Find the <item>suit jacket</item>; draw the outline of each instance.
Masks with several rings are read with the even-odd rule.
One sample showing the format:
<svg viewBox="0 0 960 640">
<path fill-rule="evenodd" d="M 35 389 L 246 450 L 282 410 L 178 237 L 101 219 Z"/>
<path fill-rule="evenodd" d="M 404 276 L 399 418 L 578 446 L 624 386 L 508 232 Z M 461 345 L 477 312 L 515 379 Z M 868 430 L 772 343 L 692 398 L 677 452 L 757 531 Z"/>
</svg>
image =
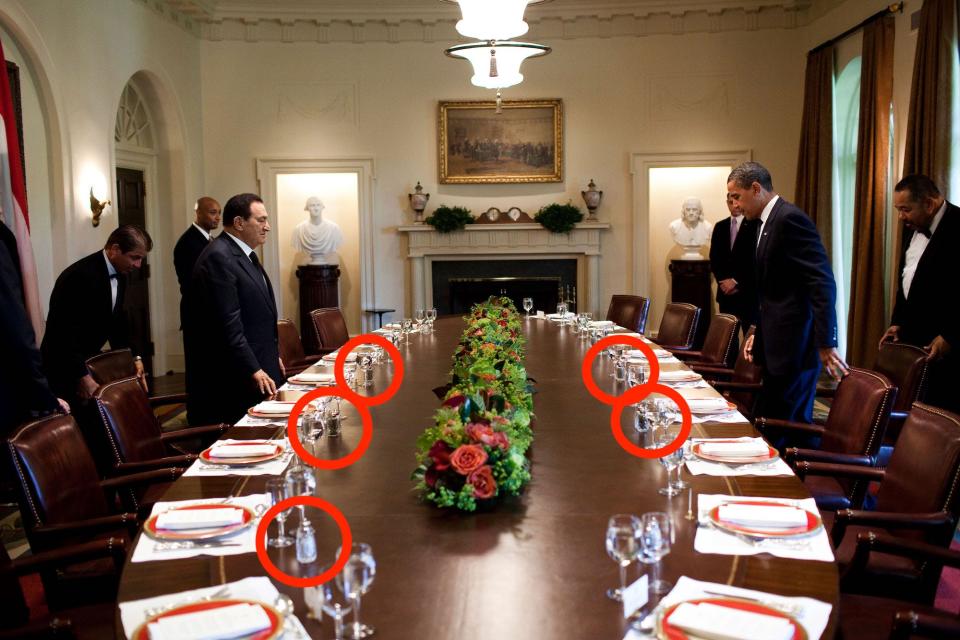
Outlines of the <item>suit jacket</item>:
<svg viewBox="0 0 960 640">
<path fill-rule="evenodd" d="M 251 262 L 234 240 L 223 233 L 207 246 L 198 259 L 192 274 L 189 295 L 190 314 L 185 329 L 185 344 L 191 351 L 187 357 L 187 381 L 189 418 L 192 423 L 209 422 L 236 422 L 248 408 L 264 399 L 251 378 L 257 370 L 263 369 L 279 385 L 284 381 L 279 368 L 279 351 L 277 327 L 277 312 L 273 290 L 265 273 Z"/>
<path fill-rule="evenodd" d="M 85 360 L 99 352 L 108 339 L 112 348 L 129 347 L 127 319 L 124 310 L 124 300 L 127 282 L 124 274 L 118 274 L 118 289 L 116 305 L 112 307 L 112 298 L 110 280 L 103 251 L 98 251 L 70 265 L 57 279 L 51 294 L 45 334 L 41 346 L 44 368 L 54 392 L 61 397 L 70 398 L 74 396 L 78 379 L 87 374 Z"/>
<path fill-rule="evenodd" d="M 775 376 L 790 375 L 819 366 L 818 348 L 837 346 L 836 286 L 829 260 L 814 223 L 802 210 L 780 198 L 776 203 L 760 233 L 756 256 L 757 289 L 759 305 L 759 313 L 754 352 L 766 371 Z"/>
<path fill-rule="evenodd" d="M 737 292 L 731 295 L 725 294 L 721 291 L 718 284 L 716 299 L 721 312 L 734 314 L 743 322 L 745 330 L 756 321 L 755 249 L 759 221 L 742 220 L 732 249 L 729 240 L 732 217 L 728 217 L 716 223 L 713 230 L 709 256 L 711 270 L 717 282 L 731 277 L 737 281 Z"/>
<path fill-rule="evenodd" d="M 41 367 L 41 359 L 32 325 L 24 307 L 16 241 L 12 233 L 4 224 L 0 224 L 0 306 L 4 310 L 0 314 L 0 341 L 3 345 L 4 363 L 0 370 L 0 435 L 5 437 L 19 424 L 35 415 L 55 411 L 58 407 Z"/>
<path fill-rule="evenodd" d="M 209 243 L 207 239 L 193 224 L 179 237 L 174 249 L 174 264 L 181 292 L 180 312 L 181 320 L 181 330 L 186 323 L 185 314 L 188 309 L 186 302 L 188 298 L 188 291 L 193 268 L 199 256 Z"/>
<path fill-rule="evenodd" d="M 955 349 L 960 348 L 960 306 L 953 279 L 960 270 L 960 209 L 955 205 L 948 203 L 942 219 L 919 260 L 911 285 L 909 298 L 905 298 L 900 276 L 897 297 L 893 313 L 892 324 L 901 326 L 900 339 L 905 342 L 919 346 L 926 346 L 939 334 Z M 913 234 L 905 234 L 901 265 L 905 264 L 906 251 Z"/>
</svg>

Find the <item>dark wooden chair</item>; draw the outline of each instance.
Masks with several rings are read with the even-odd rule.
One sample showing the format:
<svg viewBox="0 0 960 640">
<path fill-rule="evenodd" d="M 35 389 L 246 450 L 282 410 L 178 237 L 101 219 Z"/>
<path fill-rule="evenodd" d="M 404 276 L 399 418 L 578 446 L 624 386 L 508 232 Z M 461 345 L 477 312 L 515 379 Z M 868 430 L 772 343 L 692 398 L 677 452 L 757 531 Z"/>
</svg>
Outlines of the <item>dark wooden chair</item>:
<svg viewBox="0 0 960 640">
<path fill-rule="evenodd" d="M 320 350 L 324 354 L 332 352 L 339 348 L 349 340 L 349 334 L 341 310 L 337 308 L 314 309 L 310 313 Z"/>
<path fill-rule="evenodd" d="M 754 334 L 755 327 L 750 327 L 739 350 L 738 355 L 733 367 L 723 367 L 713 366 L 696 363 L 689 363 L 691 369 L 701 374 L 710 382 L 712 386 L 729 400 L 737 405 L 739 411 L 748 419 L 752 421 L 754 417 L 756 405 L 762 386 L 762 370 L 758 365 L 748 360 L 744 348 L 747 339 Z"/>
<path fill-rule="evenodd" d="M 672 350 L 678 358 L 682 359 L 690 366 L 695 364 L 708 366 L 727 367 L 732 366 L 736 350 L 734 346 L 739 328 L 739 320 L 733 315 L 720 313 L 712 319 L 701 350 Z"/>
<path fill-rule="evenodd" d="M 612 296 L 606 319 L 637 333 L 644 333 L 646 326 L 650 303 L 648 298 L 632 295 L 616 294 Z"/>
<path fill-rule="evenodd" d="M 701 310 L 693 304 L 685 303 L 668 303 L 664 310 L 657 336 L 654 341 L 658 344 L 673 351 L 680 350 L 690 350 L 693 346 Z"/>
<path fill-rule="evenodd" d="M 281 319 L 277 322 L 280 356 L 284 364 L 286 377 L 295 376 L 321 359 L 321 354 L 306 356 L 299 332 L 294 323 L 288 319 Z"/>
<path fill-rule="evenodd" d="M 870 531 L 893 534 L 909 540 L 947 548 L 952 540 L 960 508 L 960 416 L 922 403 L 914 403 L 886 469 L 838 463 L 802 461 L 795 465 L 800 477 L 824 476 L 879 483 L 875 510 L 841 509 L 834 514 L 824 513 L 825 525 L 829 525 L 838 561 L 843 569 L 852 563 L 858 534 Z M 933 603 L 942 568 L 919 558 L 906 558 L 876 552 L 859 571 L 859 576 L 846 579 L 844 588 L 850 592 L 907 599 L 924 604 Z"/>
<path fill-rule="evenodd" d="M 756 427 L 765 436 L 798 434 L 817 437 L 820 441 L 819 449 L 790 447 L 785 450 L 785 458 L 792 466 L 803 460 L 822 462 L 871 466 L 876 463 L 876 458 L 897 392 L 896 387 L 883 375 L 869 370 L 850 368 L 849 373 L 840 381 L 825 425 L 818 425 L 792 422 L 761 417 L 756 420 Z M 851 479 L 814 476 L 806 479 L 805 484 L 821 509 L 833 510 L 862 507 L 869 482 Z"/>
<path fill-rule="evenodd" d="M 849 593 L 841 593 L 839 616 L 840 636 L 846 640 L 872 640 L 878 638 L 888 638 L 892 640 L 903 640 L 916 637 L 953 639 L 960 638 L 960 615 L 955 611 L 951 612 L 906 601 L 900 598 L 887 598 Z M 960 552 L 875 532 L 859 533 L 854 558 L 841 584 L 841 591 L 847 582 L 857 582 L 863 579 L 860 571 L 870 563 L 871 555 L 875 553 L 928 563 L 937 567 L 949 566 L 960 569 Z"/>
</svg>

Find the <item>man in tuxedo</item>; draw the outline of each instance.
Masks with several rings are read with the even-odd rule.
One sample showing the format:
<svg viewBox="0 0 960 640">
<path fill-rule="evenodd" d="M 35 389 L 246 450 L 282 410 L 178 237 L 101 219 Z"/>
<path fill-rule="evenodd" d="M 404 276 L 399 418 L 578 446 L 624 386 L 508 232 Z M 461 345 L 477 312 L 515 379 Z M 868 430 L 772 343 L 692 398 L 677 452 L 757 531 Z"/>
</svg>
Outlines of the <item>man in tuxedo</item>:
<svg viewBox="0 0 960 640">
<path fill-rule="evenodd" d="M 960 208 L 946 201 L 934 182 L 925 175 L 907 175 L 894 188 L 894 206 L 906 228 L 901 262 L 902 268 L 891 324 L 880 341 L 904 342 L 921 347 L 928 352 L 930 374 L 926 402 L 955 411 L 960 411 L 960 391 L 955 387 L 960 378 L 960 361 L 956 350 L 960 345 L 960 304 L 951 281 L 960 270 Z"/>
<path fill-rule="evenodd" d="M 41 359 L 32 325 L 25 309 L 16 240 L 12 232 L 4 223 L 0 221 L 0 310 L 0 342 L 5 358 L 4 365 L 0 369 L 0 435 L 6 437 L 22 422 L 59 410 L 69 413 L 69 405 L 53 395 L 41 367 Z"/>
<path fill-rule="evenodd" d="M 754 220 L 747 220 L 729 196 L 725 201 L 731 216 L 716 223 L 713 230 L 709 257 L 711 269 L 717 283 L 716 299 L 720 312 L 732 314 L 739 319 L 741 329 L 744 334 L 755 321 L 757 304 L 755 287 L 754 262 L 758 221 Z"/>
<path fill-rule="evenodd" d="M 132 225 L 122 225 L 110 234 L 104 248 L 70 265 L 57 279 L 51 295 L 45 333 L 41 346 L 43 365 L 52 389 L 57 396 L 86 402 L 98 387 L 86 369 L 85 360 L 101 351 L 107 341 L 111 348 L 129 347 L 127 319 L 123 306 L 127 283 L 126 274 L 139 267 L 152 246 L 152 240 L 145 230 Z"/>
<path fill-rule="evenodd" d="M 756 278 L 758 302 L 758 320 L 755 334 L 745 345 L 749 357 L 761 365 L 764 379 L 757 416 L 805 422 L 811 422 L 817 379 L 821 364 L 838 380 L 848 369 L 837 351 L 837 326 L 835 309 L 836 287 L 830 264 L 815 225 L 803 211 L 779 197 L 773 190 L 772 179 L 767 169 L 755 162 L 747 162 L 734 169 L 728 178 L 728 196 L 747 220 L 760 220 L 756 250 Z"/>
<path fill-rule="evenodd" d="M 277 386 L 283 382 L 277 332 L 277 311 L 272 286 L 254 250 L 263 244 L 270 229 L 267 212 L 260 197 L 250 193 L 232 196 L 223 209 L 223 232 L 203 250 L 194 268 L 190 282 L 188 324 L 184 327 L 187 344 L 191 351 L 187 357 L 188 418 L 192 424 L 233 423 L 258 402 L 276 393 Z"/>
</svg>

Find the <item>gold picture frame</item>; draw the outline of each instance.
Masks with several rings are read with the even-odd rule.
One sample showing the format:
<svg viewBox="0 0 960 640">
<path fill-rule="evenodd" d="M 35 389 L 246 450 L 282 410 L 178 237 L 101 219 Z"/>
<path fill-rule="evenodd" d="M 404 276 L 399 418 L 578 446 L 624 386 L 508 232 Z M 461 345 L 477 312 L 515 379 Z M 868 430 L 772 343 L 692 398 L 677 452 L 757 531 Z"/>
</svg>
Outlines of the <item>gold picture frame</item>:
<svg viewBox="0 0 960 640">
<path fill-rule="evenodd" d="M 439 101 L 438 116 L 439 182 L 443 184 L 475 184 L 561 182 L 563 178 L 563 116 L 562 99 L 538 99 L 534 100 L 502 100 L 502 113 L 497 113 L 496 101 Z"/>
</svg>

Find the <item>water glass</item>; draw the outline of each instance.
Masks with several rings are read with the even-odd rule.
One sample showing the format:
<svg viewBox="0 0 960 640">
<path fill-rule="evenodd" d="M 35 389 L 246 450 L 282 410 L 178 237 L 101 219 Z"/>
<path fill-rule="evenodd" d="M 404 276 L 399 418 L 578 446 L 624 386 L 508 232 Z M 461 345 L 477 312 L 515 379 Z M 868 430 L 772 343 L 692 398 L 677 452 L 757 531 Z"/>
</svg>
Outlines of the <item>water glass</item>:
<svg viewBox="0 0 960 640">
<path fill-rule="evenodd" d="M 640 544 L 641 550 L 640 557 L 642 562 L 651 566 L 649 588 L 651 592 L 659 595 L 668 592 L 672 585 L 660 578 L 662 558 L 670 552 L 672 536 L 672 524 L 668 515 L 663 512 L 650 512 L 642 515 L 640 519 Z"/>
<path fill-rule="evenodd" d="M 528 318 L 530 317 L 530 313 L 533 308 L 533 299 L 529 297 L 525 297 L 522 301 L 522 306 L 526 313 L 526 317 Z"/>
<path fill-rule="evenodd" d="M 376 565 L 372 551 L 369 545 L 365 543 L 353 543 L 350 552 L 346 565 L 336 579 L 337 585 L 345 597 L 350 601 L 353 612 L 353 621 L 350 625 L 350 632 L 348 636 L 356 640 L 374 635 L 375 631 L 374 627 L 360 623 L 361 596 L 367 593 L 373 584 L 376 572 Z M 338 547 L 337 557 L 341 551 Z"/>
<path fill-rule="evenodd" d="M 426 319 L 426 314 L 425 309 L 421 308 L 417 308 L 415 312 L 415 318 L 418 326 L 422 326 Z"/>
<path fill-rule="evenodd" d="M 429 331 L 433 333 L 433 325 L 437 317 L 437 308 L 431 308 L 426 310 L 426 319 L 429 327 Z"/>
<path fill-rule="evenodd" d="M 321 585 L 305 589 L 305 601 L 310 605 L 307 594 L 313 589 L 317 591 L 311 597 L 312 601 L 318 603 L 321 611 L 320 613 L 312 606 L 315 616 L 318 620 L 322 618 L 322 613 L 325 613 L 334 619 L 335 640 L 343 640 L 343 616 L 350 613 L 352 609 L 349 599 L 336 586 L 333 581 L 327 581 Z M 332 565 L 321 568 L 321 573 L 327 572 Z"/>
<path fill-rule="evenodd" d="M 557 314 L 560 320 L 559 324 L 563 325 L 567 324 L 567 315 L 568 307 L 566 302 L 559 302 L 557 305 Z"/>
<path fill-rule="evenodd" d="M 401 323 L 402 332 L 404 337 L 404 341 L 407 342 L 409 341 L 409 335 L 412 331 L 413 321 L 411 318 L 404 318 Z"/>
<path fill-rule="evenodd" d="M 683 455 L 682 448 L 678 448 L 672 453 L 660 456 L 660 462 L 667 472 L 667 483 L 666 487 L 659 489 L 658 493 L 665 496 L 672 497 L 680 493 L 680 487 L 671 482 L 672 471 L 676 468 L 679 482 L 679 470 L 682 463 Z M 657 441 L 657 448 L 662 448 L 672 443 L 672 438 L 666 437 Z"/>
<path fill-rule="evenodd" d="M 613 516 L 609 519 L 606 534 L 606 549 L 610 558 L 618 563 L 620 578 L 620 587 L 608 589 L 606 593 L 607 597 L 616 601 L 622 601 L 622 593 L 626 586 L 626 567 L 640 555 L 640 531 L 641 521 L 636 516 L 627 514 L 619 514 Z"/>
<path fill-rule="evenodd" d="M 271 507 L 277 505 L 288 497 L 287 489 L 287 485 L 284 478 L 277 477 L 266 480 L 266 490 L 270 497 L 271 503 Z M 278 526 L 278 536 L 272 539 L 268 537 L 266 542 L 267 546 L 277 548 L 286 547 L 293 544 L 294 540 L 285 534 L 285 523 L 288 513 L 285 509 L 277 514 L 276 519 Z"/>
<path fill-rule="evenodd" d="M 340 437 L 341 433 L 342 421 L 340 402 L 339 396 L 333 396 L 331 400 L 325 406 L 323 412 L 323 423 L 325 432 L 328 437 L 333 438 Z"/>
</svg>

